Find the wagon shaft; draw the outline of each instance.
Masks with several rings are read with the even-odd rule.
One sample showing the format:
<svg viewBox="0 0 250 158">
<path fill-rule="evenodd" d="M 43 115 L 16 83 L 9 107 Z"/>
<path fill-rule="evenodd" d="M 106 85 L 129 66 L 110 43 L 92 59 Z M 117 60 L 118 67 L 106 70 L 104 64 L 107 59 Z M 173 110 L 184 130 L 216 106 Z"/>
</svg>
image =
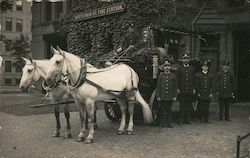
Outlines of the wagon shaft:
<svg viewBox="0 0 250 158">
<path fill-rule="evenodd" d="M 61 102 L 49 103 L 40 104 L 30 105 L 30 108 L 37 108 L 47 106 L 58 105 L 67 104 L 74 103 L 74 101 L 69 101 L 65 102 Z"/>
</svg>

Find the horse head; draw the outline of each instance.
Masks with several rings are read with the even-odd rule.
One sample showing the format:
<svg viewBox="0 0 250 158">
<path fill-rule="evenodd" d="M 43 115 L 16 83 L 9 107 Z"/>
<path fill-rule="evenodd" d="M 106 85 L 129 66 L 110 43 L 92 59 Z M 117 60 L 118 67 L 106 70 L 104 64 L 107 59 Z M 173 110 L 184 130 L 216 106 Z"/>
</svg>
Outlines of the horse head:
<svg viewBox="0 0 250 158">
<path fill-rule="evenodd" d="M 50 60 L 49 67 L 45 78 L 45 82 L 48 86 L 52 86 L 53 85 L 58 81 L 62 74 L 65 74 L 63 73 L 67 72 L 67 66 L 66 62 L 65 57 L 66 52 L 62 50 L 58 47 L 56 49 L 51 46 L 51 50 L 53 54 L 53 55 Z"/>
<path fill-rule="evenodd" d="M 27 91 L 30 86 L 32 81 L 38 81 L 40 77 L 38 73 L 37 71 L 36 73 L 36 64 L 34 60 L 30 58 L 31 59 L 27 59 L 23 57 L 22 59 L 25 61 L 25 65 L 22 70 L 22 75 L 21 80 L 19 86 L 22 89 L 20 90 Z"/>
</svg>

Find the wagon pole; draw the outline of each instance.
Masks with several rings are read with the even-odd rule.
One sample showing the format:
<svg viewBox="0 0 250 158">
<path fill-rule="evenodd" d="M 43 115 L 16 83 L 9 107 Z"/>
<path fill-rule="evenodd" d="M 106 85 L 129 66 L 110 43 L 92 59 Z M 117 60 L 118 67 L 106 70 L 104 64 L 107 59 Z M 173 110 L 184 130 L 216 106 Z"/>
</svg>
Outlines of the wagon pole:
<svg viewBox="0 0 250 158">
<path fill-rule="evenodd" d="M 47 106 L 57 105 L 66 104 L 74 103 L 74 101 L 65 101 L 67 102 L 62 102 L 48 103 L 38 104 L 34 105 L 30 105 L 30 108 L 37 108 Z"/>
</svg>

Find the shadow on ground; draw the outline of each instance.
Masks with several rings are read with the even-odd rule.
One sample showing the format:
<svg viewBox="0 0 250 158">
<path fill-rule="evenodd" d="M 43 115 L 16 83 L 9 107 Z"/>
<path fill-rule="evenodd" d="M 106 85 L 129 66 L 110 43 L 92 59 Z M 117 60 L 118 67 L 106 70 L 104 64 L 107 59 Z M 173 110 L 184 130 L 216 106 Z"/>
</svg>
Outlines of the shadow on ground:
<svg viewBox="0 0 250 158">
<path fill-rule="evenodd" d="M 36 108 L 30 108 L 30 105 L 42 104 L 46 103 L 50 103 L 51 102 L 47 99 L 45 99 L 43 95 L 39 95 L 27 93 L 20 93 L 16 94 L 1 94 L 0 99 L 0 111 L 18 116 L 25 116 L 29 115 L 42 114 L 53 113 L 54 111 L 54 106 L 47 106 Z M 70 104 L 70 111 L 77 111 L 77 108 L 75 104 Z M 64 104 L 60 106 L 60 111 L 62 112 L 64 108 Z"/>
</svg>

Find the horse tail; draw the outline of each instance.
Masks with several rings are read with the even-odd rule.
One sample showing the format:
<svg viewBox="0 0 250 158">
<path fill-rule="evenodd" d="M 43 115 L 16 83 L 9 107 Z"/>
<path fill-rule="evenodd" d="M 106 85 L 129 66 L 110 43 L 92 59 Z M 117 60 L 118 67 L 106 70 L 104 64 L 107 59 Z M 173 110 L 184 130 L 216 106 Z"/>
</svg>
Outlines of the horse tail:
<svg viewBox="0 0 250 158">
<path fill-rule="evenodd" d="M 135 93 L 135 97 L 137 102 L 139 102 L 142 106 L 143 115 L 145 123 L 152 123 L 153 121 L 152 113 L 149 107 L 149 106 L 143 98 L 140 93 L 139 90 L 136 90 Z"/>
<path fill-rule="evenodd" d="M 131 72 L 132 86 L 135 90 L 134 91 L 135 100 L 140 103 L 142 107 L 143 115 L 145 123 L 152 123 L 153 121 L 152 113 L 149 107 L 149 106 L 143 98 L 140 93 L 138 88 L 139 78 L 138 74 L 130 67 L 129 67 Z"/>
</svg>

